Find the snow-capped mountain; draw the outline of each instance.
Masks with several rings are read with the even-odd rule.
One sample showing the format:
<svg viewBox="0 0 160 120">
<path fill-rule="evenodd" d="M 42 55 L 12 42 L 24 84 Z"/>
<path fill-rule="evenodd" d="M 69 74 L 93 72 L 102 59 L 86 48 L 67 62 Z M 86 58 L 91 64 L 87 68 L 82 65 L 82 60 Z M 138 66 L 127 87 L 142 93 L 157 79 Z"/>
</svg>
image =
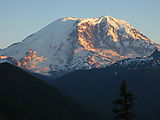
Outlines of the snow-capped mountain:
<svg viewBox="0 0 160 120">
<path fill-rule="evenodd" d="M 138 31 L 128 23 L 122 20 L 116 19 L 112 17 L 106 16 L 98 18 L 80 18 L 68 17 L 59 19 L 44 28 L 36 33 L 29 36 L 21 42 L 12 45 L 0 51 L 0 56 L 5 57 L 11 57 L 17 60 L 20 67 L 27 68 L 33 71 L 37 71 L 41 73 L 43 71 L 48 71 L 46 72 L 61 70 L 72 70 L 84 68 L 90 69 L 91 68 L 97 68 L 112 64 L 120 60 L 128 58 L 137 57 L 142 57 L 151 55 L 155 48 L 160 48 L 160 47 Z M 43 70 L 38 70 L 40 68 Z"/>
</svg>

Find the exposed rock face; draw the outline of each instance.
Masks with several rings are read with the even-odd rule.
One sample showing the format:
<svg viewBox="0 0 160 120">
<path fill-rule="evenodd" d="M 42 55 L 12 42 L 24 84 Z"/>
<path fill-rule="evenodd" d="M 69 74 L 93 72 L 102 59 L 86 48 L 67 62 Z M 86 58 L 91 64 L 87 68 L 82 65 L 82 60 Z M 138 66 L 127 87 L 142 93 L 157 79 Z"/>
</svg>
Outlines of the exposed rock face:
<svg viewBox="0 0 160 120">
<path fill-rule="evenodd" d="M 115 63 L 122 59 L 136 57 L 140 57 L 147 56 L 151 55 L 155 48 L 160 48 L 158 45 L 151 41 L 145 36 L 138 31 L 125 21 L 117 19 L 108 16 L 104 16 L 99 18 L 85 18 L 87 19 L 68 17 L 59 19 L 44 28 L 36 33 L 31 35 L 21 42 L 10 46 L 7 48 L 0 51 L 0 56 L 9 56 L 21 62 L 25 60 L 20 58 L 25 57 L 27 52 L 31 49 L 36 52 L 37 56 L 44 56 L 45 60 L 43 62 L 39 62 L 35 65 L 43 68 L 47 68 L 48 72 L 60 70 L 72 70 L 86 68 L 84 69 L 98 68 Z"/>
</svg>

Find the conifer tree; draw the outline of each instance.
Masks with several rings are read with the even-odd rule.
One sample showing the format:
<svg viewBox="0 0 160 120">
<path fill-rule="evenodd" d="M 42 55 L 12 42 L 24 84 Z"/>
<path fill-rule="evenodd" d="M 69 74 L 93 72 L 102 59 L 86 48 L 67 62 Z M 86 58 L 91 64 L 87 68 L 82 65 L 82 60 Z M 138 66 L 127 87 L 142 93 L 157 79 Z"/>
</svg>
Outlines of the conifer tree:
<svg viewBox="0 0 160 120">
<path fill-rule="evenodd" d="M 125 81 L 122 81 L 121 87 L 120 90 L 120 98 L 114 101 L 113 103 L 116 107 L 117 108 L 113 108 L 113 112 L 115 113 L 115 117 L 114 117 L 115 119 L 124 120 L 132 120 L 137 118 L 137 117 L 133 109 L 134 105 L 134 101 L 136 98 L 133 93 L 131 93 L 128 89 L 128 87 Z"/>
</svg>

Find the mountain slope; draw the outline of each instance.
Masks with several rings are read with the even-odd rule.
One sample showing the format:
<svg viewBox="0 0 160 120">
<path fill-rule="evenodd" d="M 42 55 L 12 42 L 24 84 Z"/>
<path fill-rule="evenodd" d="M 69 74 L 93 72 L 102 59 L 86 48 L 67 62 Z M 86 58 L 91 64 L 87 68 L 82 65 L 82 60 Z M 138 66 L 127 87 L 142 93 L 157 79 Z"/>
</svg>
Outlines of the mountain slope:
<svg viewBox="0 0 160 120">
<path fill-rule="evenodd" d="M 7 119 L 7 118 L 15 120 L 20 120 L 24 119 L 31 120 L 66 120 L 66 119 L 73 120 L 82 120 L 82 119 L 86 120 L 90 119 L 94 120 L 98 119 L 91 113 L 80 105 L 78 104 L 68 97 L 64 95 L 56 89 L 52 87 L 40 80 L 36 78 L 22 70 L 14 66 L 7 63 L 1 63 L 0 66 L 0 118 L 3 117 Z"/>
<path fill-rule="evenodd" d="M 99 69 L 85 70 L 80 70 L 67 74 L 52 82 L 52 84 L 62 91 L 87 107 L 91 110 L 107 119 L 113 119 L 113 115 L 112 110 L 113 106 L 112 101 L 118 98 L 120 84 L 123 79 L 128 83 L 129 88 L 137 97 L 135 110 L 137 114 L 141 120 L 153 120 L 160 119 L 159 113 L 160 105 L 159 100 L 160 102 L 160 93 L 159 95 L 160 87 L 160 56 L 157 50 L 149 57 L 147 58 L 133 58 L 121 61 L 111 66 Z"/>
<path fill-rule="evenodd" d="M 37 67 L 39 68 L 45 69 L 45 73 L 49 73 L 52 71 L 73 71 L 71 70 L 86 68 L 84 69 L 99 68 L 108 65 L 110 65 L 120 60 L 128 58 L 137 57 L 149 56 L 153 52 L 155 48 L 159 48 L 159 46 L 150 40 L 145 36 L 138 31 L 132 26 L 128 23 L 122 20 L 116 19 L 112 17 L 107 16 L 103 16 L 98 18 L 74 18 L 72 17 L 62 18 L 55 21 L 36 33 L 29 36 L 24 40 L 22 42 L 16 43 L 12 45 L 7 48 L 0 51 L 0 56 L 7 56 L 16 59 L 20 67 L 23 66 L 24 61 L 21 60 L 25 57 L 28 59 L 33 56 L 26 56 L 26 53 L 30 50 L 37 54 L 37 56 L 41 56 L 46 59 L 35 66 L 31 66 L 32 71 L 37 71 Z M 43 73 L 40 69 L 38 73 Z"/>
</svg>

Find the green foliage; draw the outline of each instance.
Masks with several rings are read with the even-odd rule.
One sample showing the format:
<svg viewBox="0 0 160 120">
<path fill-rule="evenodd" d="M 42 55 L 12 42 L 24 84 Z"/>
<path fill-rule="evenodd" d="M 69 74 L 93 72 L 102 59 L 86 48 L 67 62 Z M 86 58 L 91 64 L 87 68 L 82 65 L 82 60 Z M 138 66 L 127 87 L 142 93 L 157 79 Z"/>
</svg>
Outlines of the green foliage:
<svg viewBox="0 0 160 120">
<path fill-rule="evenodd" d="M 113 108 L 113 112 L 115 113 L 115 119 L 124 120 L 132 120 L 136 118 L 137 118 L 137 117 L 134 111 L 133 110 L 134 105 L 134 101 L 136 98 L 133 93 L 131 93 L 128 89 L 128 87 L 125 81 L 123 81 L 120 89 L 120 98 L 114 101 L 113 104 L 116 105 L 116 108 Z"/>
</svg>

